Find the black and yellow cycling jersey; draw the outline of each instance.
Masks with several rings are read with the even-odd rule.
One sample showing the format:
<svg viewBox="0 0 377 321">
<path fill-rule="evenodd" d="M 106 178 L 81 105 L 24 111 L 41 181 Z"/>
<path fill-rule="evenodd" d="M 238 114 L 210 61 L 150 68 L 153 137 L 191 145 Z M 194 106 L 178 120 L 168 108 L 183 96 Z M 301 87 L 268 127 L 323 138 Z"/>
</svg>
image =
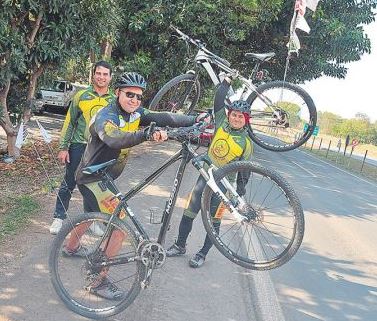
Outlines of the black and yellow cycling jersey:
<svg viewBox="0 0 377 321">
<path fill-rule="evenodd" d="M 253 146 L 246 127 L 239 129 L 235 129 L 230 126 L 224 106 L 224 101 L 229 88 L 229 82 L 224 81 L 218 89 L 216 93 L 214 106 L 215 118 L 215 134 L 208 151 L 208 155 L 212 162 L 217 166 L 222 166 L 233 161 L 242 160 L 249 160 L 253 152 Z"/>
<path fill-rule="evenodd" d="M 123 172 L 128 156 L 130 148 L 141 143 L 146 140 L 143 130 L 139 130 L 139 126 L 147 126 L 152 122 L 156 122 L 157 126 L 183 127 L 193 125 L 195 121 L 195 117 L 191 116 L 161 112 L 151 112 L 147 109 L 141 107 L 132 113 L 128 113 L 123 110 L 117 101 L 113 101 L 108 107 L 101 110 L 93 118 L 89 127 L 90 137 L 86 151 L 76 173 L 77 184 L 85 184 L 101 180 L 101 178 L 95 175 L 89 175 L 82 173 L 82 168 L 89 166 L 103 163 L 113 159 L 117 159 L 117 163 L 111 167 L 109 173 L 114 180 Z"/>
<path fill-rule="evenodd" d="M 74 96 L 63 125 L 60 142 L 60 150 L 68 150 L 71 143 L 87 143 L 88 135 L 88 126 L 92 117 L 98 112 L 98 110 L 108 105 L 115 97 L 113 93 L 108 93 L 101 96 L 95 92 L 92 86 L 91 86 L 86 89 L 78 91 Z"/>
<path fill-rule="evenodd" d="M 224 103 L 230 84 L 224 80 L 216 92 L 214 104 L 215 120 L 215 134 L 208 150 L 207 155 L 210 159 L 212 163 L 219 167 L 234 161 L 243 160 L 250 160 L 253 152 L 253 145 L 248 133 L 246 126 L 240 129 L 235 129 L 231 127 L 225 109 Z M 201 207 L 201 198 L 206 183 L 203 177 L 200 175 L 187 201 L 183 215 L 194 219 L 198 213 Z M 216 219 L 220 219 L 223 214 L 224 210 L 221 206 L 219 199 L 215 198 L 216 199 L 211 206 L 211 211 Z M 228 179 L 237 183 L 237 188 L 243 184 L 239 182 L 248 182 L 241 172 L 231 177 L 228 176 Z"/>
</svg>

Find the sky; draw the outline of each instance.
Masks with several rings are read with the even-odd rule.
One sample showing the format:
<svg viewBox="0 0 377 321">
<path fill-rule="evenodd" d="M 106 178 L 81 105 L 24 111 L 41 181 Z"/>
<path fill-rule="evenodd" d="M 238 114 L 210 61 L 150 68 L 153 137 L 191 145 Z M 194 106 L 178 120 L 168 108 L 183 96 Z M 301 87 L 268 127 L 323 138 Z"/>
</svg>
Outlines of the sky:
<svg viewBox="0 0 377 321">
<path fill-rule="evenodd" d="M 353 118 L 357 112 L 361 112 L 367 114 L 373 122 L 377 120 L 377 21 L 365 26 L 364 29 L 371 41 L 371 54 L 364 54 L 359 61 L 347 64 L 348 72 L 345 79 L 338 79 L 324 76 L 313 81 L 305 83 L 302 87 L 306 89 L 313 99 L 318 111 L 328 111 L 339 115 L 344 118 Z"/>
</svg>

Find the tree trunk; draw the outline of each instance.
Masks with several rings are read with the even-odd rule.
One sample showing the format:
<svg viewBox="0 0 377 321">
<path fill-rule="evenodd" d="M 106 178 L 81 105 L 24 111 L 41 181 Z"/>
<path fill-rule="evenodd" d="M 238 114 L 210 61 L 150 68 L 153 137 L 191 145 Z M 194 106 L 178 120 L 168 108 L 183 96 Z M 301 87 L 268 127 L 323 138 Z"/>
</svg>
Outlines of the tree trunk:
<svg viewBox="0 0 377 321">
<path fill-rule="evenodd" d="M 31 114 L 31 105 L 33 97 L 34 97 L 38 79 L 44 70 L 46 68 L 42 65 L 38 67 L 33 68 L 30 78 L 29 82 L 28 91 L 25 108 L 24 109 L 24 113 L 23 117 L 24 123 L 26 123 L 30 120 Z"/>
<path fill-rule="evenodd" d="M 93 66 L 95 62 L 96 58 L 95 52 L 92 50 L 91 49 L 89 53 L 90 65 L 89 76 L 88 83 L 90 84 L 92 83 L 93 71 Z"/>
<path fill-rule="evenodd" d="M 19 150 L 15 145 L 16 140 L 17 132 L 16 128 L 14 128 L 10 120 L 8 112 L 7 103 L 7 98 L 9 91 L 11 82 L 10 78 L 6 80 L 4 87 L 0 89 L 0 108 L 1 110 L 0 125 L 6 133 L 7 137 L 8 148 L 7 146 L 8 151 L 8 155 L 17 158 L 20 154 Z"/>
<path fill-rule="evenodd" d="M 111 58 L 112 49 L 112 45 L 110 41 L 108 39 L 104 39 L 101 44 L 101 49 L 102 59 L 107 60 L 110 58 Z"/>
</svg>

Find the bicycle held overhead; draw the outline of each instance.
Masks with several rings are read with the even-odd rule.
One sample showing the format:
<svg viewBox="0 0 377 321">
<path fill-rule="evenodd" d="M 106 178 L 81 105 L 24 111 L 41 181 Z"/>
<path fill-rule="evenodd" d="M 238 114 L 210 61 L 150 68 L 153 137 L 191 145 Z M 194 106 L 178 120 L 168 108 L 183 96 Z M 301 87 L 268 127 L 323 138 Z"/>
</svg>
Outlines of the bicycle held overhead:
<svg viewBox="0 0 377 321">
<path fill-rule="evenodd" d="M 304 218 L 301 205 L 293 190 L 285 180 L 277 173 L 253 162 L 237 161 L 218 169 L 203 155 L 198 154 L 191 143 L 200 132 L 202 125 L 197 124 L 187 128 L 167 129 L 168 137 L 180 142 L 181 148 L 162 165 L 141 182 L 124 194 L 119 191 L 107 170 L 113 165 L 114 161 L 94 165 L 83 169 L 88 175 L 101 175 L 101 185 L 110 187 L 119 201 L 111 215 L 100 213 L 85 213 L 75 219 L 69 224 L 65 224 L 53 243 L 50 254 L 49 263 L 52 282 L 55 290 L 69 309 L 86 317 L 100 319 L 119 313 L 130 305 L 142 289 L 150 284 L 153 271 L 164 264 L 166 255 L 164 247 L 164 243 L 186 166 L 190 162 L 207 181 L 202 200 L 202 218 L 205 229 L 218 250 L 231 261 L 239 265 L 250 269 L 263 270 L 275 268 L 287 262 L 297 251 L 302 241 L 304 230 Z M 128 201 L 157 178 L 176 161 L 180 161 L 169 198 L 163 211 L 162 225 L 157 238 L 151 238 L 129 205 Z M 112 299 L 103 298 L 91 293 L 91 288 L 104 278 L 121 290 L 122 295 Z M 64 254 L 65 245 L 73 238 L 77 240 L 83 249 L 82 255 L 68 256 Z M 115 233 L 123 235 L 116 256 L 105 255 Z M 105 228 L 102 236 L 95 235 L 88 226 L 98 221 Z M 214 204 L 220 204 L 226 208 L 221 217 L 214 217 L 211 208 Z M 237 192 L 237 184 L 244 184 L 245 194 L 241 197 Z M 220 228 L 215 224 L 220 221 Z"/>
<path fill-rule="evenodd" d="M 245 100 L 251 104 L 251 116 L 249 126 L 249 135 L 255 143 L 266 149 L 274 151 L 286 151 L 294 149 L 305 143 L 312 135 L 317 119 L 316 109 L 313 101 L 307 92 L 297 85 L 282 81 L 273 81 L 256 85 L 256 81 L 260 64 L 271 59 L 275 53 L 258 54 L 254 53 L 246 53 L 244 57 L 255 59 L 256 63 L 248 77 L 242 76 L 236 69 L 232 69 L 230 62 L 209 51 L 203 42 L 192 38 L 175 27 L 171 27 L 187 45 L 191 44 L 197 47 L 198 51 L 194 59 L 195 64 L 191 70 L 172 79 L 164 85 L 151 101 L 150 109 L 165 110 L 176 112 L 190 113 L 195 109 L 200 97 L 201 88 L 199 68 L 204 68 L 214 86 L 218 85 L 226 74 L 242 84 L 237 90 L 231 89 L 229 93 L 229 102 L 235 100 Z"/>
</svg>

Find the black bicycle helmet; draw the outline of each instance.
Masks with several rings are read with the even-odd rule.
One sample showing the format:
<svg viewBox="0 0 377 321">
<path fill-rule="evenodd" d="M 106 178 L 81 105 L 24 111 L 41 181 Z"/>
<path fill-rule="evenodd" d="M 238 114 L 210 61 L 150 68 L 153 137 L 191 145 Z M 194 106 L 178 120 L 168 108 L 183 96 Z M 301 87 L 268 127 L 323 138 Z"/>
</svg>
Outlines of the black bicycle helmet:
<svg viewBox="0 0 377 321">
<path fill-rule="evenodd" d="M 230 110 L 239 111 L 245 114 L 245 113 L 249 115 L 250 115 L 250 104 L 247 102 L 242 100 L 239 100 L 232 102 L 229 108 Z"/>
<path fill-rule="evenodd" d="M 146 89 L 147 83 L 144 78 L 144 77 L 137 73 L 133 72 L 125 72 L 118 78 L 115 84 L 115 89 L 129 87 L 136 87 L 140 88 L 144 90 Z"/>
</svg>

